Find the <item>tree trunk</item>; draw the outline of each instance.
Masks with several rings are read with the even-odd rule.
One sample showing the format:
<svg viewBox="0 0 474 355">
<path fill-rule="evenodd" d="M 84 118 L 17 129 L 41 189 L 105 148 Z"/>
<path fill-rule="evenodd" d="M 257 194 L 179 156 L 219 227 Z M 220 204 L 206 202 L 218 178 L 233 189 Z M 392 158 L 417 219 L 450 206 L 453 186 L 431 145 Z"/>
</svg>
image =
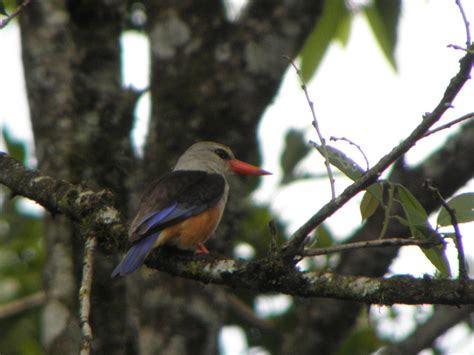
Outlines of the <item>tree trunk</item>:
<svg viewBox="0 0 474 355">
<path fill-rule="evenodd" d="M 166 170 L 186 147 L 198 140 L 215 140 L 230 145 L 240 158 L 256 163 L 258 159 L 256 131 L 261 115 L 276 93 L 287 65 L 282 55 L 293 57 L 298 53 L 321 8 L 321 2 L 251 3 L 237 22 L 229 21 L 220 1 L 202 5 L 192 1 L 147 3 L 147 33 L 151 39 L 152 55 L 151 80 L 152 116 L 143 165 L 139 170 L 132 154 L 129 136 L 133 120 L 132 114 L 136 96 L 120 87 L 120 37 L 126 22 L 125 2 L 56 1 L 52 2 L 32 2 L 21 18 L 22 47 L 26 81 L 39 168 L 46 174 L 76 182 L 83 181 L 95 188 L 106 188 L 115 192 L 117 206 L 128 216 L 130 191 L 130 185 L 141 186 Z M 107 279 L 116 258 L 100 256 L 94 260 L 95 275 L 92 293 L 92 328 L 94 335 L 94 353 L 181 353 L 206 354 L 217 353 L 217 336 L 228 314 L 224 291 L 157 273 L 149 276 L 139 274 L 115 281 Z M 59 224 L 57 218 L 48 223 L 48 251 L 45 281 L 47 300 L 42 324 L 44 345 L 49 353 L 77 353 L 80 335 L 77 307 L 78 288 L 81 272 L 83 245 L 78 237 L 88 238 L 87 231 L 79 230 L 65 221 Z M 230 250 L 232 237 L 238 228 L 228 215 L 218 235 L 225 236 L 225 243 L 217 243 L 219 250 Z M 244 208 L 231 200 L 228 211 L 235 216 Z M 55 314 L 63 315 L 63 323 L 57 324 Z M 234 187 L 234 195 L 243 195 Z M 129 180 L 131 170 L 136 174 Z"/>
</svg>

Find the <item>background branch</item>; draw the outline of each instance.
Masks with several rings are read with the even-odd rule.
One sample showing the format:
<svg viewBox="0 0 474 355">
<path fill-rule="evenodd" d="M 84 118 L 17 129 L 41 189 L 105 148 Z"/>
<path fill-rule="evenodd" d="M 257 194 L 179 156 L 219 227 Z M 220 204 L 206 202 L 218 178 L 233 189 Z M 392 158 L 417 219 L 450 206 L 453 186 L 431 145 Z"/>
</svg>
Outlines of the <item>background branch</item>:
<svg viewBox="0 0 474 355">
<path fill-rule="evenodd" d="M 91 290 L 93 274 L 93 263 L 94 251 L 97 242 L 94 236 L 90 236 L 85 243 L 81 286 L 79 292 L 79 300 L 80 306 L 79 313 L 79 317 L 82 333 L 82 337 L 80 353 L 82 355 L 89 355 L 93 338 L 92 329 L 90 324 L 91 294 Z"/>
<path fill-rule="evenodd" d="M 36 307 L 43 305 L 46 299 L 46 295 L 44 291 L 39 291 L 35 293 L 5 304 L 0 305 L 0 319 L 4 319 L 13 316 L 30 309 Z"/>
<path fill-rule="evenodd" d="M 300 254 L 305 257 L 310 256 L 326 255 L 328 254 L 351 250 L 367 248 L 385 247 L 402 246 L 416 245 L 420 247 L 431 247 L 440 243 L 429 241 L 417 240 L 411 239 L 391 238 L 386 239 L 379 239 L 367 241 L 357 242 L 342 244 L 330 247 L 313 249 L 306 249 Z"/>
<path fill-rule="evenodd" d="M 429 347 L 434 345 L 435 340 L 450 328 L 462 321 L 469 319 L 474 311 L 474 305 L 470 305 L 468 306 L 461 306 L 457 307 L 441 306 L 436 307 L 432 316 L 428 319 L 423 324 L 419 325 L 411 335 L 399 342 L 393 344 L 387 347 L 380 352 L 381 355 L 415 354 L 416 354 Z"/>
</svg>

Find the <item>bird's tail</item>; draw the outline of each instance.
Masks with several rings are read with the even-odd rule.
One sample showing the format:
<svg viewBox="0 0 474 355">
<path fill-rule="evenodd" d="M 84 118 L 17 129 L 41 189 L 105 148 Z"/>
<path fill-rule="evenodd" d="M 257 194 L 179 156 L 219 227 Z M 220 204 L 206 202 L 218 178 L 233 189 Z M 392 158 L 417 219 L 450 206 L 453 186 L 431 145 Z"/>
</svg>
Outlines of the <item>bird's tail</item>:
<svg viewBox="0 0 474 355">
<path fill-rule="evenodd" d="M 156 232 L 136 242 L 129 250 L 126 255 L 123 259 L 116 267 L 111 274 L 111 279 L 118 275 L 122 276 L 133 272 L 137 270 L 143 263 L 146 257 L 151 251 L 156 240 L 160 233 L 161 232 Z"/>
</svg>

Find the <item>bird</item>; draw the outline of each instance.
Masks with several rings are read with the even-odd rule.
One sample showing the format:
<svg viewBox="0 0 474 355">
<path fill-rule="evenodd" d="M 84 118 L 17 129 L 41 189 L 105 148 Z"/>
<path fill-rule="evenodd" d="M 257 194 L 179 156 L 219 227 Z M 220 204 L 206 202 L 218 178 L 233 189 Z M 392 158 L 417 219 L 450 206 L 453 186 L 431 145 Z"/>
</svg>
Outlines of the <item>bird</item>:
<svg viewBox="0 0 474 355">
<path fill-rule="evenodd" d="M 270 175 L 271 173 L 258 167 L 236 159 L 230 148 L 220 143 L 205 141 L 193 144 L 180 156 L 172 171 L 165 174 L 153 182 L 145 192 L 139 205 L 138 210 L 129 228 L 129 239 L 132 245 L 125 256 L 112 272 L 111 277 L 122 276 L 133 272 L 140 268 L 148 254 L 155 248 L 165 245 L 172 245 L 180 249 L 193 250 L 197 253 L 209 253 L 204 244 L 214 233 L 220 222 L 227 202 L 229 187 L 226 177 L 234 173 L 253 176 Z"/>
</svg>

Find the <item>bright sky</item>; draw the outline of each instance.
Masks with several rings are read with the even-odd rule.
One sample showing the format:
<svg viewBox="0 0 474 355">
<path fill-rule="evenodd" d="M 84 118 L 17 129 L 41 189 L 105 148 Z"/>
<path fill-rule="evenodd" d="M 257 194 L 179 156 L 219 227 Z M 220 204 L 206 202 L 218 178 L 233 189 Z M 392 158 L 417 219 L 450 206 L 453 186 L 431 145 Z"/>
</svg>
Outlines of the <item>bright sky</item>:
<svg viewBox="0 0 474 355">
<path fill-rule="evenodd" d="M 398 73 L 393 72 L 375 42 L 363 16 L 356 16 L 352 25 L 350 41 L 346 49 L 336 43 L 332 45 L 317 74 L 308 85 L 323 135 L 349 138 L 361 146 L 372 166 L 418 125 L 424 113 L 433 109 L 440 99 L 449 80 L 458 71 L 458 60 L 464 53 L 445 47 L 449 44 L 464 45 L 466 36 L 460 13 L 453 1 L 427 0 L 404 1 L 396 56 L 399 69 Z M 328 180 L 310 181 L 281 188 L 277 185 L 281 177 L 279 163 L 286 131 L 291 127 L 306 130 L 308 139 L 318 139 L 311 125 L 312 118 L 294 69 L 289 69 L 277 99 L 268 109 L 260 128 L 260 136 L 263 143 L 264 167 L 274 173 L 254 196 L 258 201 L 269 202 L 275 212 L 288 222 L 289 231 L 294 231 L 331 198 Z M 0 60 L 0 125 L 6 124 L 15 136 L 31 143 L 32 138 L 23 82 L 17 79 L 22 76 L 18 29 L 13 24 L 0 32 L 1 55 Z M 147 43 L 141 37 L 131 34 L 124 37 L 124 46 L 134 51 L 125 51 L 124 82 L 141 89 L 147 85 L 147 72 L 131 72 L 127 68 L 147 68 Z M 392 273 L 433 274 L 433 267 L 416 247 L 404 248 L 391 268 Z M 357 197 L 329 220 L 329 227 L 340 240 L 346 237 L 360 222 Z M 397 306 L 404 314 L 404 322 L 395 324 L 385 317 L 388 311 L 385 307 L 372 309 L 372 316 L 385 319 L 381 327 L 384 334 L 402 337 L 415 326 L 414 307 Z M 456 353 L 474 348 L 474 337 L 462 326 L 458 326 L 440 341 L 440 346 Z M 473 110 L 474 84 L 469 81 L 441 123 L 445 123 Z M 417 163 L 442 144 L 452 130 L 448 130 L 421 141 L 407 156 L 407 161 L 412 164 Z M 226 349 L 226 354 L 237 354 L 245 352 L 245 340 L 239 327 L 229 327 L 223 332 L 222 344 L 228 344 L 228 338 L 242 337 L 241 341 Z M 315 152 L 300 165 L 301 171 L 324 172 L 323 160 Z M 474 250 L 473 234 L 474 227 L 462 225 L 466 251 Z M 474 1 L 464 0 L 463 4 L 469 19 L 474 23 Z M 347 145 L 341 143 L 336 146 L 358 162 L 360 156 Z M 143 141 L 146 122 L 142 120 L 134 136 L 138 142 Z M 336 184 L 337 192 L 342 192 L 348 181 L 338 177 Z M 448 253 L 454 270 L 456 263 L 455 251 L 451 248 Z M 260 302 L 258 310 L 265 315 L 269 302 Z M 141 104 L 140 112 L 147 112 L 146 98 Z M 474 191 L 472 182 L 465 190 Z M 279 300 L 283 306 L 287 301 L 284 297 Z"/>
</svg>

